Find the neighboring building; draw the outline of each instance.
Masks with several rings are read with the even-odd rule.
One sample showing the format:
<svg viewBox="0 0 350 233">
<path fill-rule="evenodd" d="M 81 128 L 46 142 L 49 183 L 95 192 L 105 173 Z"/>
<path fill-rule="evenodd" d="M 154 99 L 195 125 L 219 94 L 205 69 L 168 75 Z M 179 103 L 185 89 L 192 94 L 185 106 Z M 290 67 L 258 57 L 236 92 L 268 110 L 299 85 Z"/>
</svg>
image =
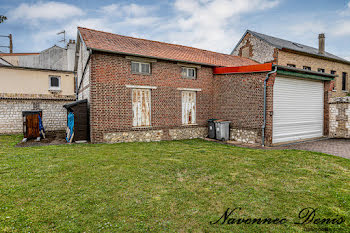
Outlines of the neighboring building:
<svg viewBox="0 0 350 233">
<path fill-rule="evenodd" d="M 319 34 L 319 47 L 318 49 L 301 44 L 278 38 L 247 30 L 232 52 L 233 55 L 249 58 L 260 63 L 272 62 L 277 65 L 286 66 L 303 69 L 334 74 L 338 76 L 332 86 L 332 96 L 344 96 L 348 95 L 350 86 L 349 82 L 350 66 L 350 62 L 344 59 L 329 53 L 325 51 L 325 38 L 324 34 Z"/>
<path fill-rule="evenodd" d="M 263 143 L 269 145 L 277 143 L 324 136 L 328 134 L 328 90 L 335 75 L 283 66 L 272 66 L 272 64 L 258 64 L 250 59 L 183 46 L 129 37 L 78 27 L 77 52 L 75 67 L 78 82 L 77 92 L 79 100 L 88 99 L 90 119 L 90 134 L 92 142 L 106 142 L 151 141 L 181 139 L 204 137 L 207 135 L 207 120 L 213 118 L 222 118 L 231 121 L 230 139 L 251 143 Z M 268 77 L 265 96 L 264 80 Z M 266 109 L 264 102 L 266 98 Z"/>
<path fill-rule="evenodd" d="M 39 68 L 57 70 L 74 71 L 75 47 L 75 40 L 70 40 L 66 48 L 58 47 L 60 46 L 55 45 L 39 53 L 0 53 L 0 59 L 4 60 L 14 66 L 35 68 Z"/>
<path fill-rule="evenodd" d="M 75 53 L 75 45 L 72 40 L 68 45 L 68 49 L 63 49 L 55 46 L 40 53 L 18 53 L 0 54 L 0 133 L 19 133 L 23 132 L 23 121 L 22 112 L 33 110 L 42 110 L 42 115 L 43 125 L 47 131 L 65 130 L 66 126 L 66 110 L 63 105 L 75 99 L 75 74 L 73 70 Z"/>
</svg>

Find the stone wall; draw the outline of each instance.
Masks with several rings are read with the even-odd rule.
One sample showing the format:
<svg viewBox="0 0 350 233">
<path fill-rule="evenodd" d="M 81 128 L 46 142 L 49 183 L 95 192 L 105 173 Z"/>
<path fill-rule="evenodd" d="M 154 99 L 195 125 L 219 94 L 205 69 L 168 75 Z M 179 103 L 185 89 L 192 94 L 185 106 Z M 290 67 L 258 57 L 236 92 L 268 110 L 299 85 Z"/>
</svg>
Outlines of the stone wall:
<svg viewBox="0 0 350 233">
<path fill-rule="evenodd" d="M 329 107 L 330 111 L 329 126 L 329 137 L 334 138 L 350 138 L 350 97 L 336 97 L 338 98 L 333 98 L 330 100 Z"/>
<path fill-rule="evenodd" d="M 195 128 L 183 128 L 171 129 L 170 128 L 169 133 L 171 140 L 192 139 L 195 138 L 203 138 L 207 137 L 208 133 L 208 128 L 206 127 L 197 127 Z"/>
<path fill-rule="evenodd" d="M 272 46 L 264 41 L 254 36 L 253 36 L 249 33 L 247 33 L 240 43 L 237 46 L 231 54 L 233 55 L 250 58 L 251 59 L 260 63 L 272 62 L 276 60 L 276 49 Z"/>
<path fill-rule="evenodd" d="M 146 142 L 166 140 L 180 140 L 184 139 L 203 138 L 207 137 L 208 131 L 207 127 L 191 127 L 189 128 L 181 128 L 153 130 L 138 130 L 122 132 L 118 132 L 104 133 L 103 136 L 103 141 L 109 143 L 132 142 Z"/>
<path fill-rule="evenodd" d="M 43 117 L 42 117 L 45 130 L 48 131 L 65 130 L 66 126 L 66 122 L 67 112 L 63 105 L 72 101 L 44 100 L 24 100 L 0 99 L 0 134 L 23 133 L 23 122 L 22 111 L 38 110 L 42 110 Z"/>
<path fill-rule="evenodd" d="M 257 143 L 260 144 L 261 142 L 261 130 L 255 129 L 257 130 L 251 129 L 243 129 L 231 128 L 230 131 L 230 140 L 234 140 L 239 142 L 253 144 Z"/>
</svg>

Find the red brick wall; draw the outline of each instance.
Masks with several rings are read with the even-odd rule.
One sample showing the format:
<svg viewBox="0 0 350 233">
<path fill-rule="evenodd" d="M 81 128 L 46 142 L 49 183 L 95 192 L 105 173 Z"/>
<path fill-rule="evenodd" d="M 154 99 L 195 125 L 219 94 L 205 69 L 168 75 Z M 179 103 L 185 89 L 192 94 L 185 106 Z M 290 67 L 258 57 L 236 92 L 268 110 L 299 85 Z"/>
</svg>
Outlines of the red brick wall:
<svg viewBox="0 0 350 233">
<path fill-rule="evenodd" d="M 181 91 L 176 88 L 201 88 L 202 91 L 197 92 L 197 124 L 204 127 L 207 123 L 207 119 L 211 117 L 212 107 L 213 79 L 213 72 L 211 67 L 202 67 L 197 70 L 197 79 L 193 80 L 181 78 L 181 66 L 174 62 L 163 61 L 159 60 L 151 65 L 151 75 L 141 75 L 131 74 L 131 61 L 120 55 L 101 53 L 93 53 L 91 60 L 91 95 L 90 108 L 91 130 L 91 138 L 92 142 L 103 142 L 103 133 L 110 132 L 116 132 L 138 130 L 132 127 L 132 109 L 131 94 L 132 90 L 124 85 L 140 85 L 155 86 L 158 88 L 151 90 L 151 129 L 165 129 L 165 134 L 167 129 L 171 128 L 182 127 Z"/>
<path fill-rule="evenodd" d="M 219 118 L 229 120 L 231 121 L 231 128 L 254 130 L 259 133 L 258 134 L 261 138 L 261 131 L 263 123 L 264 95 L 264 80 L 266 77 L 267 72 L 261 73 L 239 74 L 214 75 L 214 118 Z M 272 118 L 269 114 L 270 111 L 273 111 L 272 98 L 274 79 L 274 75 L 272 75 L 268 82 L 267 95 L 267 126 L 265 134 L 267 141 L 272 140 Z"/>
</svg>

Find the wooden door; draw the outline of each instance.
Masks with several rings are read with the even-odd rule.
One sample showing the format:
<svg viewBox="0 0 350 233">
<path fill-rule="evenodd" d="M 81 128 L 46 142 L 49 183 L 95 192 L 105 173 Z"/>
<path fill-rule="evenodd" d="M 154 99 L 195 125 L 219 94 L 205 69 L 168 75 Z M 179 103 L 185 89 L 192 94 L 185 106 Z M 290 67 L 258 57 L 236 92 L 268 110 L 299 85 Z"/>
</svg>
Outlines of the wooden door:
<svg viewBox="0 0 350 233">
<path fill-rule="evenodd" d="M 30 139 L 31 138 L 36 138 L 40 136 L 39 127 L 39 119 L 38 114 L 31 114 L 26 116 L 26 138 Z"/>
</svg>

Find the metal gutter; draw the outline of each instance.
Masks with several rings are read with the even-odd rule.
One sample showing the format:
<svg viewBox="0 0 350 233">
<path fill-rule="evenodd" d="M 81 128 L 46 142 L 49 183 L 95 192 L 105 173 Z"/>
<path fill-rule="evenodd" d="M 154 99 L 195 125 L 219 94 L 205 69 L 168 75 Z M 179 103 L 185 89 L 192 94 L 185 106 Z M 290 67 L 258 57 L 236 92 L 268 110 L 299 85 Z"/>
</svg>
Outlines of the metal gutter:
<svg viewBox="0 0 350 233">
<path fill-rule="evenodd" d="M 332 77 L 324 77 L 311 74 L 295 73 L 295 72 L 280 70 L 276 72 L 278 73 L 277 74 L 289 76 L 299 77 L 300 78 L 312 79 L 326 81 L 331 81 L 335 79 Z"/>
<path fill-rule="evenodd" d="M 267 74 L 265 79 L 264 82 L 264 104 L 263 119 L 262 134 L 262 146 L 265 146 L 265 135 L 266 121 L 266 117 L 267 101 L 267 82 L 270 77 L 270 75 L 277 72 L 277 66 L 275 66 L 273 71 L 271 71 Z"/>
<path fill-rule="evenodd" d="M 335 77 L 338 77 L 338 75 L 335 75 L 327 73 L 323 73 L 315 71 L 308 70 L 296 68 L 292 67 L 276 65 L 273 66 L 278 68 L 279 72 L 282 70 L 285 71 L 290 71 L 292 73 L 298 73 L 298 75 L 303 74 L 311 75 L 316 76 L 320 77 L 318 76 L 324 77 L 331 78 L 332 81 Z M 311 77 L 313 76 L 309 76 Z"/>
</svg>

